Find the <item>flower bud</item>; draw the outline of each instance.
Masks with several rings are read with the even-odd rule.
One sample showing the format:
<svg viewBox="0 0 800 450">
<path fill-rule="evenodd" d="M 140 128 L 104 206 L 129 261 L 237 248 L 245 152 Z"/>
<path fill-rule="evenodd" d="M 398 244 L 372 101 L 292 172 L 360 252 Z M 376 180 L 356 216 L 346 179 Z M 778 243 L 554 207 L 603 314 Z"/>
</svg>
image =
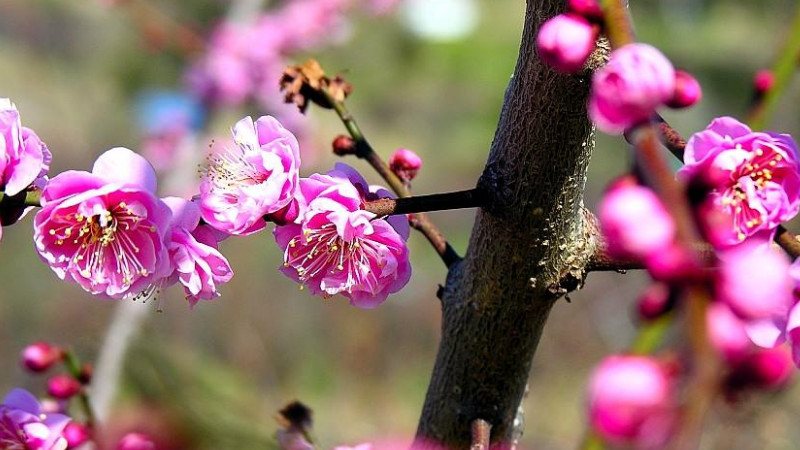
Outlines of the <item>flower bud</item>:
<svg viewBox="0 0 800 450">
<path fill-rule="evenodd" d="M 648 444 L 652 446 L 666 440 L 672 427 L 674 417 L 673 388 L 670 378 L 657 361 L 650 357 L 636 356 L 612 356 L 605 359 L 594 371 L 591 377 L 588 395 L 590 425 L 600 436 L 614 444 Z"/>
<path fill-rule="evenodd" d="M 332 142 L 333 153 L 339 156 L 351 155 L 356 153 L 356 143 L 351 137 L 343 135 L 338 135 Z"/>
<path fill-rule="evenodd" d="M 741 391 L 749 389 L 777 390 L 785 387 L 790 380 L 794 372 L 794 366 L 790 352 L 786 347 L 777 347 L 769 349 L 756 348 L 742 362 L 735 366 L 726 379 L 724 385 L 724 390 L 730 400 L 736 400 Z"/>
<path fill-rule="evenodd" d="M 725 302 L 738 317 L 746 321 L 784 317 L 794 303 L 793 282 L 789 274 L 790 263 L 784 255 L 768 246 L 755 243 L 737 246 L 719 254 L 721 261 L 716 287 L 716 294 L 719 300 Z"/>
<path fill-rule="evenodd" d="M 774 75 L 771 70 L 765 69 L 756 72 L 754 76 L 753 81 L 754 89 L 757 95 L 764 95 L 767 91 L 771 89 L 774 84 L 775 80 Z"/>
<path fill-rule="evenodd" d="M 43 372 L 60 360 L 62 356 L 62 352 L 59 348 L 52 346 L 48 343 L 43 341 L 39 341 L 27 346 L 22 352 L 22 363 L 25 368 L 33 372 Z"/>
<path fill-rule="evenodd" d="M 691 106 L 698 102 L 702 97 L 702 90 L 700 84 L 692 75 L 685 71 L 679 70 L 675 70 L 675 86 L 673 96 L 666 104 L 671 108 L 679 109 Z"/>
<path fill-rule="evenodd" d="M 94 368 L 92 364 L 88 363 L 84 363 L 81 368 L 80 372 L 78 376 L 78 381 L 85 385 L 90 383 L 92 379 Z"/>
<path fill-rule="evenodd" d="M 598 22 L 602 22 L 603 18 L 603 12 L 600 6 L 596 0 L 568 0 L 567 7 L 568 10 L 584 17 L 591 21 Z"/>
<path fill-rule="evenodd" d="M 390 156 L 389 163 L 392 172 L 402 180 L 407 182 L 415 178 L 422 165 L 422 160 L 416 153 L 411 150 L 404 148 L 399 148 Z"/>
<path fill-rule="evenodd" d="M 118 443 L 116 450 L 155 450 L 156 448 L 155 444 L 147 435 L 140 433 L 128 433 Z"/>
<path fill-rule="evenodd" d="M 90 432 L 87 426 L 75 421 L 71 421 L 62 432 L 62 435 L 67 442 L 67 449 L 71 449 L 79 447 L 90 439 Z"/>
<path fill-rule="evenodd" d="M 598 28 L 593 26 L 589 21 L 580 15 L 567 13 L 553 17 L 542 25 L 537 36 L 537 47 L 539 56 L 544 62 L 558 71 L 565 73 L 574 73 L 581 70 L 586 60 L 594 49 L 598 33 Z"/>
<path fill-rule="evenodd" d="M 644 321 L 652 321 L 662 316 L 673 309 L 674 305 L 674 297 L 668 285 L 661 283 L 654 283 L 647 288 L 639 297 L 637 305 L 637 310 L 639 318 Z"/>
<path fill-rule="evenodd" d="M 50 378 L 47 383 L 47 390 L 49 395 L 57 399 L 69 399 L 82 390 L 82 384 L 71 376 L 64 374 L 59 374 Z"/>
</svg>

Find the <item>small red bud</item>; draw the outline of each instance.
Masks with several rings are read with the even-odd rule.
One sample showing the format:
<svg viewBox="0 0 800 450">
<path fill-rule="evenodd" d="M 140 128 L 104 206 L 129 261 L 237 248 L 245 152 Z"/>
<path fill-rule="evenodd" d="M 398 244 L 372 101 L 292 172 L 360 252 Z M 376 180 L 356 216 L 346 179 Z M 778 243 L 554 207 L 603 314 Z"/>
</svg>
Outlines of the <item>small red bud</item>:
<svg viewBox="0 0 800 450">
<path fill-rule="evenodd" d="M 350 137 L 343 135 L 338 135 L 334 140 L 332 144 L 334 154 L 341 156 L 355 154 L 356 148 L 356 144 L 354 140 Z"/>
<path fill-rule="evenodd" d="M 62 352 L 59 348 L 52 346 L 48 343 L 43 341 L 39 341 L 28 346 L 22 351 L 22 363 L 25 368 L 33 372 L 42 372 L 48 369 L 54 364 L 60 360 L 62 356 Z"/>
<path fill-rule="evenodd" d="M 691 106 L 698 102 L 702 97 L 702 90 L 698 81 L 689 73 L 678 69 L 675 73 L 675 87 L 672 99 L 667 102 L 667 106 L 677 109 L 684 108 Z"/>
<path fill-rule="evenodd" d="M 568 10 L 583 16 L 592 21 L 603 21 L 603 12 L 600 6 L 596 0 L 568 0 L 567 8 Z"/>
<path fill-rule="evenodd" d="M 48 394 L 57 399 L 68 399 L 78 393 L 82 388 L 82 384 L 77 380 L 66 374 L 60 374 L 54 376 L 48 380 L 47 386 Z"/>
<path fill-rule="evenodd" d="M 674 298 L 671 294 L 671 290 L 666 284 L 660 283 L 656 283 L 649 286 L 640 296 L 637 305 L 639 318 L 645 321 L 655 320 L 671 310 L 674 305 Z"/>
<path fill-rule="evenodd" d="M 62 435 L 67 442 L 67 449 L 71 449 L 79 447 L 90 439 L 90 432 L 87 426 L 76 421 L 72 421 L 66 426 L 62 432 Z"/>
<path fill-rule="evenodd" d="M 94 369 L 92 364 L 88 363 L 84 363 L 81 368 L 81 370 L 78 376 L 78 381 L 85 385 L 90 383 L 92 379 Z"/>
<path fill-rule="evenodd" d="M 155 450 L 156 448 L 155 444 L 147 435 L 140 433 L 128 433 L 118 443 L 116 450 Z"/>
<path fill-rule="evenodd" d="M 762 95 L 772 88 L 775 81 L 773 73 L 770 70 L 764 69 L 759 71 L 754 75 L 753 82 L 754 88 L 757 95 Z"/>
<path fill-rule="evenodd" d="M 396 175 L 402 180 L 407 182 L 415 178 L 422 165 L 422 159 L 414 152 L 405 148 L 398 148 L 391 156 L 389 160 L 389 164 L 392 171 Z"/>
</svg>

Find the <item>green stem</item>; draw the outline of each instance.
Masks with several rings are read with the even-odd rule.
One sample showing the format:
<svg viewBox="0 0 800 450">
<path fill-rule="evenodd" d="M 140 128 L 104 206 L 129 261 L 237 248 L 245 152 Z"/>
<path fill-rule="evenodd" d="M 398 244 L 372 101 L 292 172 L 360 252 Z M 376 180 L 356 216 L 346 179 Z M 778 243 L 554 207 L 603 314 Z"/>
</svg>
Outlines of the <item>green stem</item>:
<svg viewBox="0 0 800 450">
<path fill-rule="evenodd" d="M 41 207 L 41 190 L 30 190 L 21 192 L 12 196 L 7 196 L 4 192 L 0 191 L 0 203 L 2 203 L 19 206 L 32 206 Z"/>
<path fill-rule="evenodd" d="M 800 8 L 798 8 L 794 21 L 791 27 L 789 36 L 782 49 L 773 67 L 772 71 L 774 78 L 774 84 L 763 96 L 760 101 L 754 108 L 750 115 L 748 122 L 754 130 L 760 130 L 766 127 L 776 107 L 778 102 L 789 83 L 798 63 L 798 55 L 800 55 Z"/>
<path fill-rule="evenodd" d="M 646 355 L 654 353 L 662 341 L 674 319 L 674 313 L 667 313 L 656 319 L 645 324 L 640 328 L 635 340 L 630 349 L 630 353 L 638 355 Z"/>
<path fill-rule="evenodd" d="M 84 381 L 82 375 L 83 368 L 81 363 L 74 351 L 71 349 L 65 349 L 63 358 L 66 368 L 72 377 L 82 382 Z M 85 385 L 78 395 L 78 400 L 85 416 L 86 426 L 91 429 L 95 426 L 95 415 L 86 391 Z"/>
<path fill-rule="evenodd" d="M 605 32 L 613 49 L 621 47 L 630 43 L 634 42 L 634 33 L 628 13 L 625 0 L 601 0 L 600 4 L 605 16 Z"/>
</svg>

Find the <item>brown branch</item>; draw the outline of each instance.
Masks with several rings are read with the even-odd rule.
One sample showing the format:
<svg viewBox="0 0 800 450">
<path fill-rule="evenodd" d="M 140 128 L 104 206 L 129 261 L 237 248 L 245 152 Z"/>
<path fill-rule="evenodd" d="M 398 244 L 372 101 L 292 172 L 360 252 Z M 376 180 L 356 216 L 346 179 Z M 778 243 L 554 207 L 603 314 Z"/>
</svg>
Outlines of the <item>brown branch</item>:
<svg viewBox="0 0 800 450">
<path fill-rule="evenodd" d="M 489 450 L 492 425 L 483 419 L 474 419 L 471 425 L 471 430 L 472 442 L 469 450 Z"/>
<path fill-rule="evenodd" d="M 478 189 L 469 189 L 471 190 L 398 198 L 383 198 L 376 200 L 367 202 L 363 205 L 363 209 L 379 216 L 385 216 L 447 210 L 479 207 L 483 206 L 483 197 Z"/>
</svg>

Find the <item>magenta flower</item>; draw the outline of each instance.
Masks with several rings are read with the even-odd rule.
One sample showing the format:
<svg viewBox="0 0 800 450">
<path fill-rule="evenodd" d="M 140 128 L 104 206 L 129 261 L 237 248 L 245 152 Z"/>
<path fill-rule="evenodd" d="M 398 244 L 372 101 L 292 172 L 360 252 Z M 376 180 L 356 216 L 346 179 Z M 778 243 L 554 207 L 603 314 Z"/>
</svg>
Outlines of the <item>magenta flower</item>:
<svg viewBox="0 0 800 450">
<path fill-rule="evenodd" d="M 737 316 L 746 321 L 760 320 L 785 316 L 794 303 L 792 280 L 789 273 L 789 261 L 782 253 L 769 247 L 750 244 L 732 248 L 719 254 L 721 261 L 716 287 L 717 298 L 726 303 Z"/>
<path fill-rule="evenodd" d="M 203 219 L 212 226 L 229 234 L 246 235 L 260 230 L 265 227 L 264 216 L 279 211 L 291 203 L 298 186 L 300 160 L 298 143 L 294 135 L 283 127 L 276 119 L 270 116 L 263 116 L 254 123 L 250 117 L 246 117 L 235 124 L 232 130 L 235 146 L 227 147 L 209 156 L 200 188 L 200 206 Z"/>
<path fill-rule="evenodd" d="M 65 450 L 68 442 L 62 436 L 62 432 L 71 419 L 67 416 L 60 414 L 45 414 L 36 398 L 26 390 L 20 389 L 13 389 L 5 398 L 0 406 L 0 448 L 8 450 Z"/>
<path fill-rule="evenodd" d="M 42 194 L 43 207 L 34 218 L 34 240 L 39 255 L 61 279 L 75 282 L 88 292 L 114 298 L 132 297 L 169 272 L 169 260 L 164 239 L 170 217 L 170 209 L 155 196 L 156 179 L 154 170 L 144 158 L 125 148 L 115 148 L 105 152 L 96 160 L 91 173 L 82 171 L 68 171 L 60 174 L 49 181 Z"/>
<path fill-rule="evenodd" d="M 632 445 L 636 448 L 651 448 L 659 446 L 666 441 L 673 426 L 675 417 L 674 404 L 674 386 L 663 368 L 652 358 L 640 356 L 612 356 L 605 359 L 592 373 L 588 395 L 590 425 L 602 437 L 612 443 Z"/>
<path fill-rule="evenodd" d="M 657 107 L 672 99 L 675 85 L 675 71 L 669 60 L 656 48 L 643 43 L 632 43 L 624 46 L 612 52 L 608 63 L 594 73 L 592 81 L 592 90 L 589 102 L 589 115 L 600 130 L 610 134 L 620 134 L 626 129 L 649 118 Z"/>
<path fill-rule="evenodd" d="M 39 138 L 34 131 L 21 125 L 20 116 L 16 106 L 8 99 L 0 97 L 0 186 L 6 195 L 14 195 L 22 191 L 31 185 L 43 185 L 52 157 L 47 147 Z"/>
<path fill-rule="evenodd" d="M 748 337 L 744 322 L 732 312 L 729 306 L 723 302 L 714 302 L 708 306 L 706 314 L 706 323 L 709 339 L 712 345 L 725 359 L 728 363 L 735 363 L 743 360 L 750 352 L 753 345 Z"/>
<path fill-rule="evenodd" d="M 557 70 L 564 73 L 574 73 L 581 70 L 587 58 L 595 48 L 595 44 L 599 31 L 599 27 L 594 26 L 585 18 L 577 14 L 565 13 L 551 18 L 542 25 L 537 36 L 537 44 L 538 54 L 542 61 Z"/>
<path fill-rule="evenodd" d="M 414 152 L 406 148 L 398 148 L 391 156 L 389 160 L 389 164 L 391 171 L 402 180 L 408 182 L 415 178 L 422 165 L 422 159 Z M 334 140 L 334 145 L 337 143 Z"/>
<path fill-rule="evenodd" d="M 166 281 L 165 286 L 179 282 L 183 287 L 188 301 L 192 307 L 200 300 L 210 300 L 219 296 L 217 289 L 218 285 L 228 282 L 233 276 L 233 272 L 227 260 L 218 250 L 217 232 L 207 225 L 200 225 L 200 208 L 195 202 L 173 197 L 162 199 L 172 211 L 171 231 L 168 246 L 169 256 L 173 271 Z"/>
<path fill-rule="evenodd" d="M 283 274 L 308 287 L 313 294 L 325 297 L 341 294 L 349 299 L 352 305 L 362 308 L 374 308 L 386 299 L 388 295 L 401 289 L 410 279 L 411 271 L 406 243 L 409 228 L 406 217 L 396 216 L 386 219 L 376 219 L 375 215 L 361 209 L 363 200 L 389 194 L 370 190 L 363 178 L 349 166 L 337 164 L 336 169 L 324 175 L 316 174 L 301 180 L 301 193 L 306 205 L 296 223 L 275 227 L 276 242 L 284 251 Z"/>
<path fill-rule="evenodd" d="M 723 211 L 729 222 L 728 228 L 720 232 L 722 244 L 729 245 L 738 244 L 750 236 L 769 241 L 777 225 L 794 217 L 800 209 L 800 168 L 797 145 L 790 135 L 765 132 L 752 132 L 749 127 L 730 117 L 722 117 L 714 120 L 705 130 L 695 134 L 688 140 L 684 156 L 685 165 L 678 173 L 684 180 L 699 177 L 709 180 L 714 188 L 709 197 L 714 210 Z"/>
<path fill-rule="evenodd" d="M 656 194 L 648 188 L 634 184 L 633 180 L 623 179 L 611 185 L 602 199 L 598 216 L 609 253 L 613 255 L 646 259 L 653 255 L 663 252 L 674 244 L 676 230 L 674 222 Z"/>
</svg>

